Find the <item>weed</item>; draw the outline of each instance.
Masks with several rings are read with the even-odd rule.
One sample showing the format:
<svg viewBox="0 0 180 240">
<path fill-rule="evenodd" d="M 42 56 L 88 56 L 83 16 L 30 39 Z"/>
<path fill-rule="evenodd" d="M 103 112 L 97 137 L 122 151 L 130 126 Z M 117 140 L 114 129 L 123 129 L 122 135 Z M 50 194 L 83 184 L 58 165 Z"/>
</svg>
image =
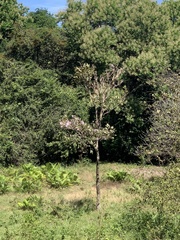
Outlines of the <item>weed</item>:
<svg viewBox="0 0 180 240">
<path fill-rule="evenodd" d="M 23 200 L 23 201 L 18 203 L 18 207 L 23 210 L 32 210 L 37 209 L 42 207 L 43 203 L 42 197 L 39 197 L 35 195 L 33 195 L 29 197 Z"/>
<path fill-rule="evenodd" d="M 179 228 L 180 220 L 177 216 L 167 215 L 163 213 L 163 214 L 150 210 L 143 210 L 142 208 L 142 204 L 141 206 L 138 204 L 134 204 L 134 206 L 132 205 L 128 207 L 124 213 L 120 216 L 118 222 L 117 220 L 118 227 L 122 229 L 122 231 L 131 233 L 132 237 L 132 239 L 137 240 L 147 240 L 151 239 L 170 240 L 172 239 L 177 240 L 179 239 L 180 232 Z"/>
<path fill-rule="evenodd" d="M 118 171 L 112 170 L 108 172 L 106 176 L 107 179 L 111 181 L 115 181 L 120 182 L 124 181 L 129 175 L 127 172 L 123 171 Z"/>
<path fill-rule="evenodd" d="M 43 178 L 44 180 L 44 175 L 39 167 L 34 166 L 33 164 L 29 163 L 30 164 L 25 164 L 20 167 L 21 168 L 15 169 L 11 169 L 10 174 L 11 176 L 12 174 L 12 179 L 11 181 L 14 189 L 18 192 L 22 192 L 33 193 L 41 190 L 42 186 Z"/>
<path fill-rule="evenodd" d="M 57 188 L 67 187 L 78 183 L 78 178 L 77 174 L 74 173 L 70 171 L 64 169 L 58 164 L 47 164 L 44 168 L 43 166 L 43 170 L 45 174 L 47 183 L 52 187 Z"/>
<path fill-rule="evenodd" d="M 9 185 L 8 187 L 9 183 L 8 178 L 3 175 L 0 175 L 0 194 L 4 194 L 8 192 L 9 190 Z"/>
</svg>

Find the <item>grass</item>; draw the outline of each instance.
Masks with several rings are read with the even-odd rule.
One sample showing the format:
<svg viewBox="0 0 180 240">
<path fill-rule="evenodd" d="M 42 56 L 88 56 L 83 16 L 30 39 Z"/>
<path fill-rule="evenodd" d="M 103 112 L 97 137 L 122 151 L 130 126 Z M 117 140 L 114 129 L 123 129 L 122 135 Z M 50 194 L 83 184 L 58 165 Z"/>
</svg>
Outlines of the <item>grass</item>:
<svg viewBox="0 0 180 240">
<path fill-rule="evenodd" d="M 155 217 L 142 212 L 146 209 L 149 211 L 153 208 L 147 204 L 140 206 L 139 202 L 143 198 L 141 193 L 143 182 L 149 181 L 153 177 L 162 177 L 166 168 L 157 167 L 153 166 L 143 167 L 135 165 L 128 165 L 113 163 L 101 164 L 101 210 L 97 212 L 95 209 L 96 194 L 95 183 L 95 165 L 82 163 L 69 167 L 67 169 L 77 173 L 80 179 L 80 183 L 69 187 L 56 189 L 47 187 L 45 184 L 41 191 L 33 194 L 12 192 L 0 195 L 0 239 L 3 240 L 7 239 L 14 240 L 26 239 L 49 240 L 53 239 L 58 240 L 62 239 L 83 240 L 131 240 L 135 239 L 152 240 L 157 238 L 149 238 L 149 233 L 145 231 L 149 224 L 155 224 L 151 221 Z M 110 170 L 121 171 L 126 171 L 131 177 L 130 181 L 116 182 L 112 182 L 106 179 L 106 175 Z M 29 199 L 36 199 L 42 198 L 40 202 L 35 202 L 35 205 L 31 210 L 25 207 L 24 210 L 17 206 L 31 196 L 35 196 Z M 139 234 L 133 222 L 131 221 L 131 226 L 127 225 L 133 218 L 142 224 Z M 147 223 L 147 227 L 143 230 L 143 221 Z M 176 233 L 177 237 L 171 239 L 178 239 L 180 233 Z M 169 240 L 168 235 L 164 240 Z M 27 204 L 34 204 L 29 202 Z"/>
</svg>

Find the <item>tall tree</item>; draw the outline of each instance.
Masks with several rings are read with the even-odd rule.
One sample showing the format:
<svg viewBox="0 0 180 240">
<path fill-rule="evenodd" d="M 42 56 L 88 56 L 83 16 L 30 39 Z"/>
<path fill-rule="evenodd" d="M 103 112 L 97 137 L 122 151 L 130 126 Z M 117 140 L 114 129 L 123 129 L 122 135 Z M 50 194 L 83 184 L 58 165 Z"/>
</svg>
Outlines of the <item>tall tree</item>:
<svg viewBox="0 0 180 240">
<path fill-rule="evenodd" d="M 32 18 L 33 22 L 32 20 L 32 25 L 34 25 L 34 24 L 38 27 L 43 28 L 41 27 L 53 28 L 57 27 L 57 21 L 54 15 L 50 13 L 49 13 L 47 9 L 41 9 L 37 8 L 34 12 L 30 12 L 28 15 Z"/>
<path fill-rule="evenodd" d="M 59 17 L 62 23 L 62 30 L 67 40 L 69 55 L 69 61 L 67 65 L 71 67 L 73 76 L 73 70 L 82 63 L 94 64 L 97 68 L 98 74 L 102 73 L 110 64 L 118 65 L 120 68 L 124 68 L 123 76 L 125 85 L 127 86 L 129 93 L 127 102 L 118 114 L 110 113 L 114 115 L 110 121 L 116 126 L 117 134 L 112 144 L 117 158 L 120 154 L 119 149 L 123 151 L 125 155 L 133 152 L 134 145 L 138 144 L 139 138 L 143 131 L 149 127 L 149 105 L 154 102 L 158 84 L 157 79 L 159 74 L 163 73 L 170 65 L 170 52 L 173 54 L 172 47 L 168 54 L 167 48 L 168 44 L 172 46 L 172 40 L 169 44 L 169 35 L 168 31 L 171 25 L 169 17 L 161 10 L 161 6 L 154 1 L 146 0 L 138 0 L 134 1 L 130 0 L 89 0 L 85 3 L 82 1 L 69 1 L 67 10 L 59 13 Z"/>
<path fill-rule="evenodd" d="M 41 28 L 33 27 L 24 27 L 15 35 L 12 38 L 7 45 L 6 50 L 6 55 L 7 55 L 21 61 L 24 61 L 30 59 L 37 63 L 41 67 L 48 69 L 55 69 L 61 74 L 63 73 L 63 69 L 65 65 L 67 57 L 65 51 L 66 45 L 67 47 L 66 41 L 62 35 L 61 30 L 57 28 L 50 29 L 45 27 Z"/>
<path fill-rule="evenodd" d="M 27 12 L 27 8 L 23 7 L 23 5 L 17 3 L 17 0 L 1 0 L 0 5 L 0 40 L 1 40 L 5 38 L 10 38 L 11 34 L 16 27 L 18 26 L 22 26 L 22 24 L 24 20 L 24 16 Z"/>
<path fill-rule="evenodd" d="M 66 40 L 62 33 L 61 28 L 57 25 L 56 18 L 45 9 L 36 9 L 36 11 L 28 13 L 26 17 L 27 19 L 26 23 L 17 31 L 12 35 L 11 40 L 7 43 L 6 48 L 6 55 L 14 58 L 17 60 L 23 61 L 31 59 L 35 62 L 41 67 L 48 69 L 56 69 L 56 70 L 60 76 L 65 72 L 63 68 L 66 68 L 66 64 L 68 57 L 65 51 L 66 47 L 67 47 Z"/>
<path fill-rule="evenodd" d="M 59 18 L 62 23 L 62 27 L 73 52 L 78 55 L 87 62 L 88 61 L 95 64 L 104 64 L 108 66 L 109 63 L 120 63 L 132 56 L 138 56 L 143 51 L 151 50 L 152 46 L 163 46 L 163 37 L 168 27 L 168 17 L 166 17 L 161 13 L 160 8 L 156 3 L 149 0 L 141 1 L 143 0 L 137 0 L 135 5 L 134 1 L 116 0 L 89 0 L 85 3 L 78 1 L 69 1 L 68 8 L 66 11 L 59 13 Z"/>
<path fill-rule="evenodd" d="M 178 0 L 167 0 L 163 2 L 161 9 L 164 15 L 166 15 L 170 21 L 170 26 L 167 32 L 167 53 L 168 53 L 171 66 L 171 70 L 178 72 L 180 71 L 180 13 L 179 15 L 180 9 L 180 1 Z"/>
</svg>

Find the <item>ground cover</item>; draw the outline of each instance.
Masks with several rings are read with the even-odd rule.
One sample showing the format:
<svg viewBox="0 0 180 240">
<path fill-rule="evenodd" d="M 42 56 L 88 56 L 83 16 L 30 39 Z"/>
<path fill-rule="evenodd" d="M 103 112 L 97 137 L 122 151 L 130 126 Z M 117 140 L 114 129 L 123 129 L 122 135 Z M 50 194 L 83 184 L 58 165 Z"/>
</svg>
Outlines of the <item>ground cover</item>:
<svg viewBox="0 0 180 240">
<path fill-rule="evenodd" d="M 101 209 L 96 212 L 95 207 L 96 196 L 95 187 L 95 165 L 87 162 L 83 162 L 63 169 L 64 176 L 76 176 L 79 178 L 72 184 L 56 187 L 50 184 L 44 176 L 41 176 L 41 187 L 35 191 L 20 191 L 11 187 L 7 192 L 1 193 L 0 198 L 0 240 L 6 240 L 34 239 L 41 240 L 59 239 L 86 240 L 114 240 L 127 240 L 140 239 L 144 240 L 159 239 L 168 240 L 173 239 L 178 240 L 180 236 L 179 228 L 180 218 L 178 207 L 179 187 L 178 181 L 180 174 L 179 167 L 177 166 L 171 169 L 162 167 L 149 166 L 127 165 L 115 163 L 101 164 Z M 0 175 L 8 177 L 11 171 L 3 168 L 0 171 Z M 39 174 L 40 167 L 36 169 L 29 165 L 29 167 Z M 57 167 L 49 166 L 51 170 Z M 57 180 L 57 175 L 52 181 Z M 52 171 L 56 173 L 56 169 Z M 109 176 L 113 176 L 113 180 Z"/>
</svg>

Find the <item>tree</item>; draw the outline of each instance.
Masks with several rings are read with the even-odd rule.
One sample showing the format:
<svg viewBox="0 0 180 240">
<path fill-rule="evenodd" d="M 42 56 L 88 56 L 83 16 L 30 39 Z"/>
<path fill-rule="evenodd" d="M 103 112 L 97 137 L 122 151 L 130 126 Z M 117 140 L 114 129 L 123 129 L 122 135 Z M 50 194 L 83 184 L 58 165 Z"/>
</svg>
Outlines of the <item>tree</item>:
<svg viewBox="0 0 180 240">
<path fill-rule="evenodd" d="M 153 113 L 151 119 L 152 124 L 150 129 L 146 134 L 143 140 L 143 144 L 137 148 L 136 154 L 138 154 L 143 161 L 148 162 L 154 161 L 159 164 L 166 164 L 172 161 L 176 160 L 176 161 L 180 160 L 180 120 L 179 116 L 180 112 L 180 89 L 179 84 L 180 78 L 178 74 L 168 72 L 167 74 L 163 75 L 161 79 L 163 86 L 160 99 L 153 104 Z"/>
<path fill-rule="evenodd" d="M 169 59 L 171 66 L 171 70 L 178 72 L 180 71 L 180 13 L 179 15 L 180 9 L 180 1 L 178 0 L 165 0 L 162 4 L 162 12 L 167 16 L 170 21 L 170 26 L 167 32 L 167 51 L 169 58 Z"/>
<path fill-rule="evenodd" d="M 111 148 L 105 146 L 107 155 L 113 154 L 116 160 L 123 161 L 118 157 L 123 155 L 125 161 L 134 158 L 133 152 L 140 140 L 140 136 L 149 126 L 149 120 L 150 116 L 149 105 L 153 104 L 159 86 L 157 82 L 158 76 L 169 68 L 171 63 L 178 66 L 178 40 L 176 41 L 177 51 L 175 52 L 176 58 L 173 57 L 173 41 L 168 31 L 171 26 L 171 22 L 168 16 L 162 11 L 161 6 L 154 1 L 148 0 L 138 0 L 134 2 L 133 0 L 89 0 L 85 2 L 81 1 L 69 1 L 68 7 L 66 11 L 60 13 L 59 17 L 62 23 L 62 31 L 67 41 L 67 46 L 66 51 L 69 52 L 67 64 L 71 70 L 71 80 L 72 80 L 75 69 L 85 62 L 91 65 L 95 65 L 99 75 L 111 64 L 117 65 L 119 68 L 123 68 L 123 79 L 129 93 L 127 100 L 120 112 L 116 114 L 112 111 L 108 117 L 112 124 L 116 129 L 117 134 L 111 142 Z M 174 34 L 174 38 L 179 35 Z M 109 153 L 109 149 L 114 150 Z"/>
<path fill-rule="evenodd" d="M 57 21 L 55 17 L 54 18 L 53 14 L 49 13 L 47 9 L 39 9 L 39 8 L 34 11 L 36 12 L 31 12 L 28 14 L 32 19 L 33 20 L 31 24 L 33 28 L 33 25 L 37 25 L 35 26 L 41 28 L 43 27 L 52 28 L 50 29 L 57 27 Z"/>
<path fill-rule="evenodd" d="M 62 31 L 57 25 L 56 18 L 45 9 L 36 9 L 36 11 L 28 13 L 26 17 L 26 23 L 19 29 L 14 30 L 14 34 L 12 34 L 11 39 L 7 44 L 6 49 L 6 54 L 8 57 L 12 57 L 17 60 L 24 61 L 30 59 L 37 63 L 41 67 L 51 69 L 56 69 L 61 75 L 62 69 L 65 65 L 66 59 L 65 53 L 66 41 L 62 35 Z"/>
<path fill-rule="evenodd" d="M 1 0 L 0 7 L 0 40 L 8 38 L 10 38 L 13 31 L 17 26 L 22 26 L 23 23 L 25 19 L 24 16 L 27 12 L 27 8 L 23 7 L 23 5 L 22 4 L 18 4 L 16 0 Z"/>
<path fill-rule="evenodd" d="M 136 57 L 144 51 L 149 51 L 152 47 L 163 46 L 166 40 L 165 35 L 169 25 L 168 17 L 165 16 L 160 10 L 160 6 L 155 2 L 148 0 L 137 0 L 135 4 L 134 1 L 118 0 L 90 0 L 85 3 L 81 1 L 74 1 L 69 1 L 67 10 L 59 13 L 59 19 L 62 23 L 62 29 L 74 54 L 78 54 L 80 58 L 87 62 L 92 63 L 97 66 L 98 64 L 107 66 L 111 63 L 117 64 L 117 62 L 121 64 L 131 56 Z"/>
<path fill-rule="evenodd" d="M 86 105 L 86 101 L 81 95 L 83 94 L 77 89 L 60 84 L 57 78 L 57 74 L 51 70 L 44 70 L 42 69 L 32 62 L 27 62 L 25 63 L 13 60 L 0 59 L 0 143 L 0 163 L 4 165 L 19 164 L 30 162 L 41 163 L 45 163 L 48 161 L 58 161 L 69 163 L 69 160 L 75 159 L 79 146 L 68 138 L 67 134 L 59 128 L 59 118 L 65 115 L 70 116 L 76 113 L 84 120 L 86 120 L 88 116 Z"/>
<path fill-rule="evenodd" d="M 6 50 L 6 55 L 14 58 L 17 60 L 23 61 L 31 59 L 32 60 L 45 69 L 56 69 L 59 73 L 61 75 L 65 66 L 66 60 L 65 52 L 66 42 L 64 38 L 61 33 L 59 28 L 48 29 L 50 28 L 42 27 L 44 28 L 23 28 L 15 35 L 12 38 L 7 45 Z"/>
<path fill-rule="evenodd" d="M 180 17 L 179 13 L 180 9 L 180 1 L 178 0 L 164 0 L 162 4 L 162 9 L 168 16 L 173 25 L 178 26 L 180 26 Z"/>
<path fill-rule="evenodd" d="M 122 82 L 120 79 L 122 73 L 122 69 L 119 69 L 113 65 L 102 74 L 99 77 L 93 65 L 92 68 L 89 64 L 85 64 L 81 67 L 76 69 L 76 73 L 75 77 L 76 81 L 76 84 L 83 84 L 89 97 L 90 105 L 88 106 L 93 108 L 95 113 L 94 121 L 90 125 L 84 122 L 79 118 L 77 116 L 73 116 L 72 119 L 65 119 L 60 121 L 60 126 L 69 130 L 73 130 L 80 138 L 84 144 L 93 146 L 96 154 L 96 194 L 97 198 L 96 205 L 97 211 L 100 207 L 100 176 L 99 165 L 100 161 L 99 142 L 101 140 L 106 140 L 112 137 L 113 132 L 114 134 L 114 129 L 107 124 L 104 128 L 102 125 L 104 118 L 111 110 L 118 111 L 124 102 L 126 98 L 126 89 L 122 87 Z"/>
</svg>

